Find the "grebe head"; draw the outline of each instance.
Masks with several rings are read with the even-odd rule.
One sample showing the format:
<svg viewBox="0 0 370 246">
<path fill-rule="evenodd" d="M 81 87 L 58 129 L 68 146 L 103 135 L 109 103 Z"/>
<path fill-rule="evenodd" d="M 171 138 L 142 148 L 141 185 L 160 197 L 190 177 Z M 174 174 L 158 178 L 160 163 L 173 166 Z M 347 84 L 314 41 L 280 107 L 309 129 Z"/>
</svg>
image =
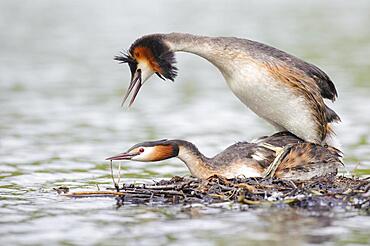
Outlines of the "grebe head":
<svg viewBox="0 0 370 246">
<path fill-rule="evenodd" d="M 179 148 L 177 144 L 169 140 L 160 140 L 158 141 L 150 141 L 137 144 L 133 146 L 125 152 L 119 154 L 108 158 L 105 160 L 132 160 L 146 162 L 158 161 L 168 159 L 177 156 L 179 152 Z"/>
<path fill-rule="evenodd" d="M 164 80 L 168 79 L 173 81 L 177 74 L 177 69 L 175 66 L 176 61 L 174 53 L 164 41 L 161 34 L 157 34 L 155 35 L 148 35 L 138 39 L 131 46 L 128 53 L 121 53 L 121 55 L 114 58 L 116 60 L 122 63 L 128 63 L 131 73 L 131 81 L 122 104 L 126 101 L 131 92 L 135 88 L 134 93 L 131 99 L 129 106 L 133 103 L 141 87 L 154 73 Z"/>
</svg>

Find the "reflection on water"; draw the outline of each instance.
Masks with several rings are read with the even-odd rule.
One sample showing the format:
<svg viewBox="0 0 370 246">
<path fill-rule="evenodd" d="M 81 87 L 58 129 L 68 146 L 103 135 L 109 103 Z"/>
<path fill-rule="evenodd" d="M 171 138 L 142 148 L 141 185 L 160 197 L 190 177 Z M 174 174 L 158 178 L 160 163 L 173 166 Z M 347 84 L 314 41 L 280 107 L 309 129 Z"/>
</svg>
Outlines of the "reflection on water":
<svg viewBox="0 0 370 246">
<path fill-rule="evenodd" d="M 370 42 L 370 5 L 367 1 L 343 2 L 336 1 L 300 3 L 285 1 L 277 5 L 270 1 L 219 3 L 164 1 L 151 2 L 89 1 L 52 2 L 39 0 L 30 2 L 4 1 L 0 2 L 0 26 L 3 34 L 0 38 L 0 224 L 0 235 L 4 244 L 70 243 L 91 244 L 190 244 L 241 244 L 247 241 L 251 244 L 281 244 L 288 240 L 295 244 L 315 243 L 367 244 L 370 239 L 368 233 L 370 226 L 368 217 L 353 212 L 333 211 L 320 213 L 291 210 L 266 209 L 238 211 L 237 206 L 221 208 L 203 207 L 155 207 L 126 205 L 116 210 L 112 199 L 100 198 L 73 200 L 53 194 L 52 187 L 65 185 L 75 189 L 94 189 L 111 185 L 106 157 L 123 150 L 136 142 L 165 138 L 183 138 L 193 142 L 208 155 L 215 154 L 231 143 L 271 133 L 272 129 L 245 108 L 231 93 L 217 70 L 202 59 L 186 54 L 178 54 L 179 75 L 175 83 L 153 79 L 144 86 L 133 108 L 128 111 L 119 106 L 129 78 L 128 68 L 115 63 L 111 58 L 139 36 L 149 33 L 178 31 L 214 35 L 230 35 L 249 38 L 268 43 L 315 63 L 329 73 L 339 90 L 339 99 L 332 107 L 340 114 L 343 121 L 336 132 L 343 146 L 348 170 L 358 167 L 361 174 L 369 174 L 370 164 L 369 137 L 370 116 L 369 112 Z M 125 163 L 123 169 L 125 182 L 149 182 L 153 179 L 189 174 L 186 169 L 177 159 L 156 163 Z"/>
</svg>

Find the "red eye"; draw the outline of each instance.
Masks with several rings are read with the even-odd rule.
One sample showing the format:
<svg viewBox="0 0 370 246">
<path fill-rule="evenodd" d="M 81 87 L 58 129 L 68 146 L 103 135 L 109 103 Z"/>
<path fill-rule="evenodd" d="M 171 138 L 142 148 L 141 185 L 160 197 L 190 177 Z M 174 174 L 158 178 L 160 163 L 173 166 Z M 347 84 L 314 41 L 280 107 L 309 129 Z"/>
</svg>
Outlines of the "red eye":
<svg viewBox="0 0 370 246">
<path fill-rule="evenodd" d="M 144 148 L 140 148 L 139 151 L 139 152 L 143 153 L 141 152 L 144 152 Z"/>
</svg>

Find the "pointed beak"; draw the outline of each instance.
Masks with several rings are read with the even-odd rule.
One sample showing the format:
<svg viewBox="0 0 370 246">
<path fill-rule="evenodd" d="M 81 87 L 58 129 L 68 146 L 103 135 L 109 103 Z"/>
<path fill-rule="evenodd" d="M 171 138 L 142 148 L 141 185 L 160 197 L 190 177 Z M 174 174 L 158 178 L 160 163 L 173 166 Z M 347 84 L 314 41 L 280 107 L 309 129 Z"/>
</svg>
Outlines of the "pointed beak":
<svg viewBox="0 0 370 246">
<path fill-rule="evenodd" d="M 141 71 L 142 70 L 138 69 L 133 73 L 130 84 L 122 102 L 121 106 L 123 106 L 125 102 L 133 90 L 134 90 L 134 92 L 131 98 L 129 105 L 129 107 L 132 105 L 142 85 L 142 80 Z"/>
<path fill-rule="evenodd" d="M 139 154 L 134 154 L 126 152 L 123 153 L 121 153 L 117 155 L 107 158 L 105 159 L 108 160 L 131 160 L 131 158 Z"/>
</svg>

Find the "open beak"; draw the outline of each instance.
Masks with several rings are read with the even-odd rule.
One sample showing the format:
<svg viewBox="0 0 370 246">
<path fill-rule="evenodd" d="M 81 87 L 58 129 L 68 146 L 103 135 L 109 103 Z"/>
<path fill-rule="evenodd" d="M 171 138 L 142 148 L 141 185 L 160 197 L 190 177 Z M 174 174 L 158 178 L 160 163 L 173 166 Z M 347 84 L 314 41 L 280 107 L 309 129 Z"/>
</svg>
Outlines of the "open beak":
<svg viewBox="0 0 370 246">
<path fill-rule="evenodd" d="M 139 154 L 134 154 L 126 152 L 125 153 L 121 153 L 117 155 L 107 158 L 105 159 L 108 160 L 131 160 L 131 158 Z"/>
<path fill-rule="evenodd" d="M 131 93 L 134 88 L 134 93 L 131 98 L 129 105 L 129 107 L 132 105 L 142 85 L 142 81 L 141 70 L 139 69 L 137 69 L 135 73 L 132 76 L 130 84 L 122 102 L 121 106 L 123 106 L 125 102 Z"/>
</svg>

